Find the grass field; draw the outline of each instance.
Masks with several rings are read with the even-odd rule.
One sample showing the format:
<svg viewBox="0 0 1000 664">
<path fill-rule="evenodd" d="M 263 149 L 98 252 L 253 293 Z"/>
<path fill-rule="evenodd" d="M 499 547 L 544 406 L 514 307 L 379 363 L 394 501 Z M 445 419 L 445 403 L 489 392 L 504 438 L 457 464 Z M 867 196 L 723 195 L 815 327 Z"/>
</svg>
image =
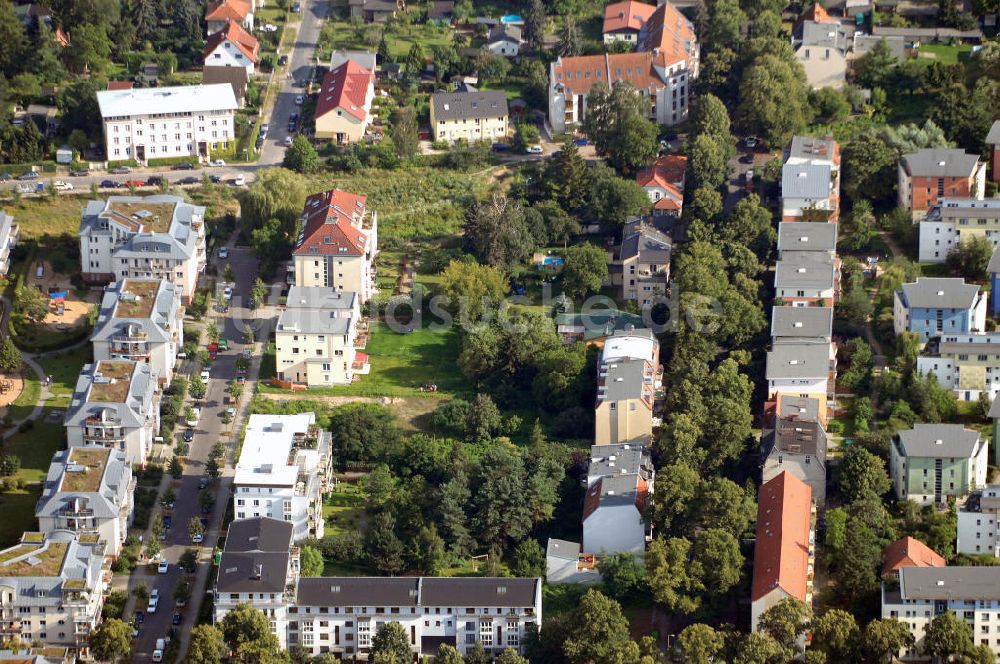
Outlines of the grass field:
<svg viewBox="0 0 1000 664">
<path fill-rule="evenodd" d="M 20 457 L 21 467 L 15 478 L 29 483 L 42 481 L 46 475 L 54 453 L 64 447 L 64 428 L 61 420 L 54 422 L 47 419 L 51 409 L 45 408 L 41 417 L 31 428 L 24 432 L 18 432 L 4 443 L 4 453 Z"/>
<path fill-rule="evenodd" d="M 336 535 L 360 529 L 364 510 L 364 495 L 360 484 L 341 482 L 326 497 L 323 510 L 325 522 L 325 534 L 330 535 Z"/>
<path fill-rule="evenodd" d="M 403 60 L 408 54 L 414 44 L 420 44 L 426 55 L 430 55 L 431 49 L 435 46 L 443 46 L 452 44 L 452 36 L 450 28 L 442 28 L 429 24 L 396 25 L 385 30 L 384 35 L 390 55 L 397 60 Z M 379 27 L 369 25 L 356 28 L 344 21 L 326 21 L 322 30 L 317 50 L 320 60 L 328 60 L 333 49 L 351 49 L 374 50 L 373 45 L 365 39 L 377 34 Z"/>
<path fill-rule="evenodd" d="M 54 397 L 46 403 L 51 406 L 66 407 L 69 403 L 81 369 L 84 364 L 91 362 L 93 357 L 91 345 L 89 343 L 66 352 L 41 358 L 39 362 L 47 374 L 53 378 L 49 388 Z"/>
<path fill-rule="evenodd" d="M 947 44 L 922 44 L 919 49 L 919 53 L 918 62 L 939 62 L 945 65 L 950 65 L 957 64 L 960 59 L 966 59 L 971 55 L 972 45 L 968 44 L 953 45 Z M 926 53 L 933 54 L 933 57 L 926 57 L 922 55 Z"/>
<path fill-rule="evenodd" d="M 23 532 L 37 529 L 37 522 L 34 516 L 36 504 L 41 494 L 40 484 L 23 491 L 0 493 L 0 512 L 4 513 L 4 518 L 0 519 L 0 548 L 5 548 L 17 543 Z"/>
<path fill-rule="evenodd" d="M 75 237 L 78 233 L 83 206 L 89 195 L 61 195 L 51 199 L 46 198 L 34 199 L 23 199 L 18 203 L 4 203 L 4 210 L 13 216 L 20 229 L 20 236 L 22 240 L 38 238 L 44 236 L 71 235 Z"/>
</svg>

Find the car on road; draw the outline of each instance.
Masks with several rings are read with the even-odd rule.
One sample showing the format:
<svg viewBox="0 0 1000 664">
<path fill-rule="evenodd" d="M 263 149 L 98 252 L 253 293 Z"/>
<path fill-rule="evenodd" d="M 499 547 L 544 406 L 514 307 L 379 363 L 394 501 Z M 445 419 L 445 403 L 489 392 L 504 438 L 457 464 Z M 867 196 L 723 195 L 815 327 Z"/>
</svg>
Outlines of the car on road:
<svg viewBox="0 0 1000 664">
<path fill-rule="evenodd" d="M 221 177 L 213 174 L 214 175 L 209 175 L 209 180 L 213 183 L 217 184 L 221 181 Z"/>
<path fill-rule="evenodd" d="M 106 179 L 101 181 L 100 186 L 102 188 L 117 188 L 120 186 L 119 183 L 113 180 Z"/>
<path fill-rule="evenodd" d="M 237 375 L 236 382 L 242 384 L 246 382 L 246 377 L 242 375 L 238 376 Z"/>
<path fill-rule="evenodd" d="M 221 247 L 218 251 L 218 258 L 223 259 L 227 259 L 229 256 L 229 251 L 227 247 Z"/>
<path fill-rule="evenodd" d="M 543 154 L 543 149 L 541 145 L 532 145 L 527 148 L 527 153 L 532 154 Z"/>
<path fill-rule="evenodd" d="M 152 614 L 156 613 L 159 598 L 158 589 L 153 589 L 150 595 L 147 606 L 147 613 Z"/>
<path fill-rule="evenodd" d="M 172 625 L 176 626 L 181 624 L 183 619 L 183 615 L 179 612 L 175 612 L 172 617 Z"/>
<path fill-rule="evenodd" d="M 169 565 L 166 560 L 161 560 L 158 565 L 157 570 L 158 574 L 166 574 L 168 571 Z"/>
<path fill-rule="evenodd" d="M 166 647 L 167 639 L 161 638 L 156 641 L 154 650 L 152 654 L 152 662 L 162 662 L 164 657 L 164 651 Z"/>
<path fill-rule="evenodd" d="M 164 515 L 162 518 L 164 528 L 167 529 L 171 528 L 172 524 L 172 516 L 168 515 Z"/>
<path fill-rule="evenodd" d="M 219 167 L 223 167 L 227 165 L 223 159 L 216 159 L 211 162 L 211 166 Z"/>
<path fill-rule="evenodd" d="M 210 374 L 209 370 L 203 370 L 200 374 L 200 378 L 204 381 L 208 381 L 210 378 Z"/>
<path fill-rule="evenodd" d="M 178 184 L 183 185 L 198 184 L 201 180 L 198 178 L 193 176 L 189 176 L 178 180 Z"/>
<path fill-rule="evenodd" d="M 246 182 L 245 176 L 241 174 L 235 177 L 232 182 L 234 186 L 245 186 Z"/>
<path fill-rule="evenodd" d="M 284 147 L 289 147 L 293 144 L 294 140 L 292 136 L 286 136 L 283 142 Z"/>
<path fill-rule="evenodd" d="M 191 539 L 192 543 L 194 543 L 199 544 L 203 542 L 203 535 L 199 533 L 192 536 Z"/>
<path fill-rule="evenodd" d="M 586 146 L 590 144 L 589 140 L 586 138 L 580 138 L 573 141 L 576 146 L 580 146 L 581 147 Z"/>
<path fill-rule="evenodd" d="M 69 176 L 74 177 L 84 177 L 89 175 L 89 169 L 71 169 L 69 172 Z"/>
<path fill-rule="evenodd" d="M 298 112 L 294 112 L 290 114 L 289 118 L 289 122 L 297 122 L 299 119 L 299 114 Z"/>
<path fill-rule="evenodd" d="M 260 127 L 259 136 L 266 136 L 268 132 L 269 128 L 269 123 L 265 122 L 263 123 L 262 123 Z"/>
<path fill-rule="evenodd" d="M 160 186 L 164 182 L 164 178 L 161 176 L 154 176 L 149 177 L 146 181 L 146 186 Z"/>
<path fill-rule="evenodd" d="M 38 179 L 39 175 L 33 171 L 28 171 L 18 176 L 17 179 L 23 181 Z"/>
<path fill-rule="evenodd" d="M 304 96 L 302 95 L 297 95 L 295 99 L 295 104 L 301 106 L 304 102 Z"/>
<path fill-rule="evenodd" d="M 138 178 L 132 178 L 125 181 L 123 184 L 124 187 L 141 187 L 146 186 L 145 180 Z"/>
<path fill-rule="evenodd" d="M 208 485 L 208 479 L 203 477 L 199 479 L 198 487 L 199 491 L 205 489 Z"/>
<path fill-rule="evenodd" d="M 211 505 L 204 505 L 204 503 L 201 507 L 201 513 L 206 515 L 211 513 L 212 507 Z"/>
<path fill-rule="evenodd" d="M 279 57 L 278 64 L 279 66 L 283 66 L 287 64 L 289 60 L 288 55 L 282 55 Z"/>
<path fill-rule="evenodd" d="M 173 171 L 174 170 L 194 170 L 194 164 L 187 162 L 183 162 L 181 163 L 175 164 L 171 167 Z"/>
<path fill-rule="evenodd" d="M 132 169 L 128 166 L 121 166 L 108 171 L 112 174 L 130 174 Z"/>
<path fill-rule="evenodd" d="M 235 416 L 236 412 L 236 408 L 234 407 L 230 407 L 225 410 L 225 415 L 231 418 Z"/>
<path fill-rule="evenodd" d="M 183 434 L 183 441 L 189 443 L 193 441 L 194 435 L 194 430 L 191 428 L 187 428 Z"/>
<path fill-rule="evenodd" d="M 74 188 L 72 184 L 61 180 L 53 181 L 52 187 L 58 191 L 70 191 Z"/>
</svg>

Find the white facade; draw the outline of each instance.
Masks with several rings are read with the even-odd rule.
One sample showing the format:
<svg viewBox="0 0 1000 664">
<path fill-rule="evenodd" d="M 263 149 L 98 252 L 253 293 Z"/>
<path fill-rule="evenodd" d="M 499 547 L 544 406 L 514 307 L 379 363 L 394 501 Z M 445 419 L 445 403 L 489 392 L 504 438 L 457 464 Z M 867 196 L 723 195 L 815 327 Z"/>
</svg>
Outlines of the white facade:
<svg viewBox="0 0 1000 664">
<path fill-rule="evenodd" d="M 520 43 L 515 40 L 507 38 L 502 38 L 490 42 L 485 46 L 488 50 L 496 54 L 511 58 L 516 57 L 519 53 L 519 49 Z"/>
<path fill-rule="evenodd" d="M 987 554 L 1000 557 L 1000 497 L 1000 485 L 986 485 L 981 491 L 971 494 L 957 514 L 957 536 L 956 549 L 957 553 L 972 554 Z"/>
<path fill-rule="evenodd" d="M 234 511 L 236 520 L 257 517 L 267 517 L 293 523 L 293 538 L 297 540 L 307 537 L 323 538 L 324 524 L 322 510 L 327 478 L 331 469 L 330 434 L 316 428 L 314 412 L 294 415 L 271 415 L 255 414 L 250 416 L 234 480 Z"/>
<path fill-rule="evenodd" d="M 823 397 L 832 393 L 832 379 L 835 374 L 836 358 L 836 346 L 829 343 L 809 343 L 797 341 L 776 343 L 767 355 L 765 376 L 768 382 L 768 399 L 772 398 L 779 393 L 784 394 Z"/>
<path fill-rule="evenodd" d="M 367 373 L 367 362 L 358 363 L 356 348 L 360 312 L 356 293 L 339 291 L 331 287 L 293 287 L 289 291 L 286 308 L 281 314 L 275 331 L 276 361 L 280 380 L 313 386 L 347 385 L 352 383 L 356 374 Z"/>
<path fill-rule="evenodd" d="M 252 76 L 255 72 L 255 64 L 254 60 L 246 55 L 237 44 L 228 39 L 224 39 L 213 50 L 205 55 L 204 62 L 204 66 L 212 66 L 241 67 L 246 69 L 248 75 Z"/>
<path fill-rule="evenodd" d="M 938 342 L 934 354 L 924 354 L 917 357 L 916 369 L 921 376 L 933 373 L 941 386 L 954 392 L 957 399 L 964 401 L 976 401 L 984 391 L 992 401 L 1000 392 L 1000 334 L 992 333 L 981 334 L 951 335 L 942 337 Z"/>
<path fill-rule="evenodd" d="M 109 161 L 134 160 L 142 164 L 152 159 L 194 156 L 208 160 L 215 151 L 226 151 L 236 139 L 234 117 L 239 106 L 230 84 L 210 84 L 189 86 L 146 88 L 96 92 L 103 120 L 106 155 Z"/>
<path fill-rule="evenodd" d="M 944 198 L 919 221 L 919 240 L 918 257 L 920 262 L 944 263 L 950 250 L 956 246 L 965 238 L 977 236 L 987 238 L 995 248 L 1000 244 L 1000 199 L 952 198 Z"/>
<path fill-rule="evenodd" d="M 635 503 L 627 504 L 603 505 L 583 521 L 583 545 L 586 552 L 598 554 L 607 553 L 629 552 L 641 555 L 645 553 L 647 528 Z"/>
<path fill-rule="evenodd" d="M 10 264 L 10 253 L 17 243 L 19 234 L 19 226 L 14 223 L 14 218 L 0 210 L 0 276 L 5 276 L 9 270 Z"/>
</svg>

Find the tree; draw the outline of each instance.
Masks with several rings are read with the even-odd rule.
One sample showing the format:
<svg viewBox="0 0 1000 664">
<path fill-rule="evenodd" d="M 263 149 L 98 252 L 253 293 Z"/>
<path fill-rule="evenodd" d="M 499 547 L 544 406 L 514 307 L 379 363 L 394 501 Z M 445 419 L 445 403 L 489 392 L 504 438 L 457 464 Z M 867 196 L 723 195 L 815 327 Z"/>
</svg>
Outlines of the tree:
<svg viewBox="0 0 1000 664">
<path fill-rule="evenodd" d="M 14 310 L 18 314 L 33 322 L 41 322 L 49 312 L 49 299 L 37 288 L 23 284 L 19 284 L 15 290 L 14 299 Z"/>
<path fill-rule="evenodd" d="M 704 189 L 718 190 L 725 181 L 729 172 L 728 159 L 723 146 L 707 134 L 699 134 L 694 140 L 689 150 L 688 172 L 695 190 Z"/>
<path fill-rule="evenodd" d="M 377 404 L 353 403 L 336 408 L 331 412 L 330 423 L 332 434 L 333 449 L 337 451 L 336 458 L 337 466 L 343 470 L 356 463 L 370 465 L 388 457 L 395 452 L 401 442 L 401 438 L 392 412 L 384 406 Z"/>
<path fill-rule="evenodd" d="M 491 657 L 485 650 L 481 641 L 477 641 L 473 649 L 467 653 L 464 659 L 465 664 L 491 664 Z"/>
<path fill-rule="evenodd" d="M 507 78 L 511 66 L 509 60 L 503 55 L 482 48 L 475 57 L 475 66 L 480 78 L 486 80 L 496 82 L 500 82 Z"/>
<path fill-rule="evenodd" d="M 239 194 L 241 220 L 244 226 L 250 229 L 262 228 L 271 220 L 276 220 L 283 235 L 289 238 L 295 232 L 298 219 L 304 205 L 306 192 L 302 179 L 289 170 L 273 168 L 258 171 L 256 180 Z"/>
<path fill-rule="evenodd" d="M 239 604 L 225 615 L 221 623 L 221 631 L 229 651 L 234 654 L 237 661 L 252 664 L 263 664 L 283 660 L 280 642 L 271 630 L 269 618 L 261 611 L 255 608 L 248 602 Z"/>
<path fill-rule="evenodd" d="M 731 132 L 731 125 L 728 112 L 723 102 L 716 95 L 708 94 L 700 97 L 693 115 L 694 129 L 694 136 L 706 135 L 715 141 L 724 151 L 728 159 L 735 155 L 736 149 L 734 139 Z"/>
<path fill-rule="evenodd" d="M 508 271 L 528 258 L 535 247 L 535 242 L 525 221 L 524 209 L 520 203 L 501 194 L 494 194 L 491 199 L 474 206 L 469 213 L 469 218 L 464 228 L 464 239 L 467 247 L 488 265 L 502 268 Z"/>
<path fill-rule="evenodd" d="M 550 196 L 554 198 L 563 209 L 569 211 L 575 211 L 583 207 L 589 193 L 591 184 L 591 175 L 587 166 L 580 154 L 578 146 L 568 137 L 561 147 L 560 151 L 550 159 L 545 169 L 544 183 L 548 190 Z"/>
<path fill-rule="evenodd" d="M 528 660 L 518 654 L 516 650 L 510 647 L 508 647 L 497 656 L 495 660 L 495 664 L 530 664 Z"/>
<path fill-rule="evenodd" d="M 130 625 L 118 619 L 109 619 L 100 623 L 89 636 L 89 647 L 92 655 L 98 660 L 104 662 L 119 662 L 127 658 L 131 654 L 132 638 Z"/>
<path fill-rule="evenodd" d="M 685 627 L 677 637 L 683 664 L 712 664 L 722 652 L 725 642 L 723 636 L 710 626 L 698 623 Z"/>
<path fill-rule="evenodd" d="M 700 562 L 693 560 L 691 554 L 692 543 L 686 538 L 668 538 L 655 538 L 648 548 L 645 559 L 648 582 L 655 600 L 665 605 L 672 611 L 691 614 L 700 607 L 702 594 L 705 590 L 702 580 L 703 571 Z"/>
<path fill-rule="evenodd" d="M 781 146 L 788 142 L 792 135 L 803 130 L 812 118 L 802 65 L 795 60 L 783 57 L 776 53 L 767 53 L 757 57 L 745 70 L 740 82 L 737 115 L 744 131 L 758 135 L 770 146 Z"/>
<path fill-rule="evenodd" d="M 896 657 L 900 651 L 912 647 L 914 639 L 907 625 L 899 620 L 891 619 L 873 620 L 867 624 L 861 635 L 860 645 L 867 657 L 867 661 L 878 662 L 885 662 L 891 657 Z"/>
<path fill-rule="evenodd" d="M 464 660 L 455 647 L 446 643 L 442 643 L 436 652 L 433 660 L 433 664 L 464 664 Z"/>
<path fill-rule="evenodd" d="M 192 517 L 188 525 L 188 534 L 193 539 L 204 534 L 204 527 L 198 517 Z"/>
<path fill-rule="evenodd" d="M 220 664 L 225 653 L 226 645 L 221 631 L 216 626 L 204 624 L 206 625 L 196 625 L 191 631 L 189 648 L 184 660 L 192 664 Z"/>
<path fill-rule="evenodd" d="M 298 134 L 294 139 L 291 146 L 286 151 L 283 160 L 282 166 L 300 173 L 310 173 L 315 171 L 319 168 L 320 162 L 318 153 L 308 138 L 302 134 Z"/>
<path fill-rule="evenodd" d="M 74 73 L 82 73 L 88 70 L 103 71 L 110 62 L 112 43 L 103 25 L 83 25 L 75 26 L 70 43 L 63 52 L 69 67 Z"/>
<path fill-rule="evenodd" d="M 610 225 L 622 225 L 631 217 L 648 211 L 650 207 L 649 195 L 634 180 L 619 177 L 608 167 L 597 167 L 594 172 L 587 209 L 588 216 L 595 221 Z"/>
<path fill-rule="evenodd" d="M 12 76 L 21 68 L 23 55 L 28 46 L 22 22 L 15 12 L 14 4 L 9 0 L 1 0 L 0 5 L 0 70 L 8 76 Z"/>
<path fill-rule="evenodd" d="M 518 577 L 534 577 L 545 576 L 545 552 L 535 538 L 529 538 L 516 545 L 513 551 L 510 566 L 511 573 Z"/>
<path fill-rule="evenodd" d="M 571 15 L 567 14 L 563 18 L 562 28 L 559 32 L 556 48 L 557 54 L 564 57 L 579 56 L 582 51 L 581 39 L 578 33 L 575 18 Z"/>
<path fill-rule="evenodd" d="M 953 612 L 949 610 L 935 617 L 930 623 L 925 630 L 921 653 L 926 656 L 937 658 L 941 661 L 950 661 L 951 657 L 973 651 L 973 636 L 971 627 Z"/>
<path fill-rule="evenodd" d="M 579 233 L 581 228 L 579 223 L 575 217 L 569 214 L 554 200 L 546 200 L 538 203 L 534 206 L 534 210 L 540 213 L 545 224 L 548 242 L 561 244 L 565 247 L 572 237 Z"/>
<path fill-rule="evenodd" d="M 22 357 L 20 352 L 14 344 L 9 335 L 5 335 L 0 345 L 0 371 L 10 373 L 18 370 L 22 364 Z"/>
<path fill-rule="evenodd" d="M 588 243 L 569 247 L 564 253 L 565 263 L 561 274 L 563 291 L 572 298 L 582 300 L 588 295 L 599 291 L 601 286 L 608 276 L 608 258 L 605 250 L 593 244 Z"/>
<path fill-rule="evenodd" d="M 602 83 L 597 83 L 591 89 L 587 98 L 587 111 L 583 124 L 584 130 L 594 143 L 596 151 L 600 154 L 607 154 L 609 164 L 620 171 L 631 172 L 652 162 L 658 153 L 658 131 L 656 125 L 648 119 L 648 102 L 636 88 L 626 81 L 618 81 L 610 90 Z"/>
<path fill-rule="evenodd" d="M 317 548 L 312 546 L 302 545 L 300 553 L 300 561 L 301 575 L 305 577 L 317 577 L 322 576 L 324 565 L 323 553 Z"/>
<path fill-rule="evenodd" d="M 852 446 L 847 449 L 839 468 L 838 482 L 841 492 L 848 503 L 867 497 L 874 497 L 879 498 L 889 490 L 891 483 L 885 470 L 884 461 L 866 450 L 858 446 Z"/>
<path fill-rule="evenodd" d="M 986 274 L 986 269 L 993 252 L 992 242 L 984 236 L 974 235 L 964 239 L 948 252 L 946 260 L 948 267 L 968 281 L 982 281 Z"/>
<path fill-rule="evenodd" d="M 646 571 L 641 562 L 630 552 L 621 552 L 602 556 L 598 563 L 598 569 L 601 575 L 604 592 L 610 597 L 619 601 L 625 601 L 645 589 L 645 581 Z"/>
<path fill-rule="evenodd" d="M 442 273 L 439 284 L 440 293 L 448 299 L 444 306 L 454 313 L 465 311 L 470 321 L 479 319 L 484 310 L 491 309 L 497 306 L 507 291 L 507 282 L 499 268 L 468 261 L 451 261 Z"/>
<path fill-rule="evenodd" d="M 820 616 L 814 619 L 812 625 L 812 647 L 826 653 L 830 662 L 840 662 L 855 661 L 855 654 L 858 648 L 859 632 L 857 624 L 852 614 L 840 609 L 830 609 Z"/>
<path fill-rule="evenodd" d="M 495 447 L 486 451 L 480 459 L 478 471 L 472 485 L 472 502 L 474 509 L 472 524 L 480 544 L 485 548 L 492 547 L 502 551 L 509 540 L 520 540 L 526 535 L 533 522 L 527 492 L 527 480 L 521 454 L 516 450 L 503 447 Z"/>
<path fill-rule="evenodd" d="M 797 640 L 807 630 L 810 611 L 809 606 L 799 600 L 789 597 L 782 600 L 762 613 L 758 622 L 760 630 L 772 638 L 784 647 L 791 649 L 795 648 Z"/>
<path fill-rule="evenodd" d="M 402 158 L 408 158 L 417 154 L 419 149 L 418 127 L 415 109 L 411 106 L 401 106 L 392 115 L 391 134 L 397 155 Z"/>
<path fill-rule="evenodd" d="M 391 514 L 381 511 L 369 520 L 369 527 L 365 530 L 364 541 L 364 547 L 368 561 L 381 575 L 396 575 L 405 570 L 404 545 L 395 533 L 395 520 Z"/>
<path fill-rule="evenodd" d="M 719 46 L 729 46 L 738 45 L 741 40 L 741 29 L 747 18 L 737 0 L 714 0 L 708 4 L 709 19 L 705 36 L 706 43 L 712 47 Z"/>
<path fill-rule="evenodd" d="M 567 637 L 563 644 L 563 651 L 570 661 L 579 662 L 607 663 L 616 662 L 638 662 L 638 648 L 630 639 L 628 621 L 622 613 L 620 604 L 594 589 L 589 589 L 583 596 L 570 618 Z M 635 657 L 629 658 L 624 657 L 631 648 L 635 650 Z"/>
<path fill-rule="evenodd" d="M 256 308 L 265 302 L 268 292 L 268 287 L 260 277 L 257 277 L 254 282 L 251 289 L 251 308 Z"/>
<path fill-rule="evenodd" d="M 462 556 L 466 554 L 472 549 L 474 542 L 468 528 L 468 518 L 466 514 L 466 507 L 470 502 L 471 494 L 467 475 L 462 471 L 455 472 L 452 478 L 441 487 L 435 510 L 438 524 L 440 525 L 441 533 L 447 543 L 449 552 L 457 556 Z"/>
<path fill-rule="evenodd" d="M 858 83 L 867 88 L 884 87 L 887 79 L 898 64 L 898 60 L 893 53 L 884 37 L 864 55 L 855 62 L 855 70 Z"/>
<path fill-rule="evenodd" d="M 524 39 L 531 48 L 537 50 L 542 47 L 548 19 L 547 13 L 544 5 L 541 0 L 530 0 L 524 16 Z"/>
<path fill-rule="evenodd" d="M 409 636 L 405 628 L 399 622 L 388 622 L 378 629 L 372 640 L 371 649 L 371 655 L 374 661 L 389 664 L 406 664 L 412 661 L 412 654 Z"/>
<path fill-rule="evenodd" d="M 753 632 L 740 639 L 733 660 L 733 664 L 780 664 L 790 659 L 786 650 L 782 645 L 765 633 Z"/>
<path fill-rule="evenodd" d="M 406 70 L 407 74 L 413 77 L 419 76 L 426 65 L 426 57 L 420 44 L 418 43 L 413 43 L 406 57 L 405 62 Z"/>
<path fill-rule="evenodd" d="M 539 143 L 540 137 L 540 133 L 537 126 L 527 121 L 522 121 L 516 124 L 515 136 L 512 144 L 515 151 L 522 153 L 526 153 L 528 148 Z"/>
</svg>

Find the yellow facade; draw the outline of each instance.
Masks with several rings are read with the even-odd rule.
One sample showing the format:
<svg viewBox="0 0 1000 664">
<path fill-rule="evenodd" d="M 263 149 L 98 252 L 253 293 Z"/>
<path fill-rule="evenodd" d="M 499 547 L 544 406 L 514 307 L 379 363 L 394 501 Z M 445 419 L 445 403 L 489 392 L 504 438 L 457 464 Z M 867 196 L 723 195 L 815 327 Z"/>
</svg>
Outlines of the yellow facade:
<svg viewBox="0 0 1000 664">
<path fill-rule="evenodd" d="M 325 386 L 351 384 L 353 378 L 354 346 L 354 332 L 353 325 L 349 334 L 325 334 L 305 333 L 280 330 L 276 332 L 276 357 L 277 369 L 282 380 L 306 384 L 310 386 Z"/>
<path fill-rule="evenodd" d="M 437 121 L 432 104 L 431 111 L 431 124 L 434 140 L 441 140 L 451 142 L 461 139 L 471 142 L 482 140 L 499 140 L 507 137 L 509 129 L 507 116 L 492 118 L 478 118 Z"/>
<path fill-rule="evenodd" d="M 336 108 L 315 119 L 316 139 L 331 140 L 338 143 L 350 143 L 362 140 L 368 123 L 359 120 L 342 109 Z"/>
<path fill-rule="evenodd" d="M 618 401 L 601 401 L 595 409 L 595 437 L 594 444 L 601 445 L 623 443 L 638 437 L 652 434 L 653 423 L 652 412 L 640 398 Z"/>
</svg>

